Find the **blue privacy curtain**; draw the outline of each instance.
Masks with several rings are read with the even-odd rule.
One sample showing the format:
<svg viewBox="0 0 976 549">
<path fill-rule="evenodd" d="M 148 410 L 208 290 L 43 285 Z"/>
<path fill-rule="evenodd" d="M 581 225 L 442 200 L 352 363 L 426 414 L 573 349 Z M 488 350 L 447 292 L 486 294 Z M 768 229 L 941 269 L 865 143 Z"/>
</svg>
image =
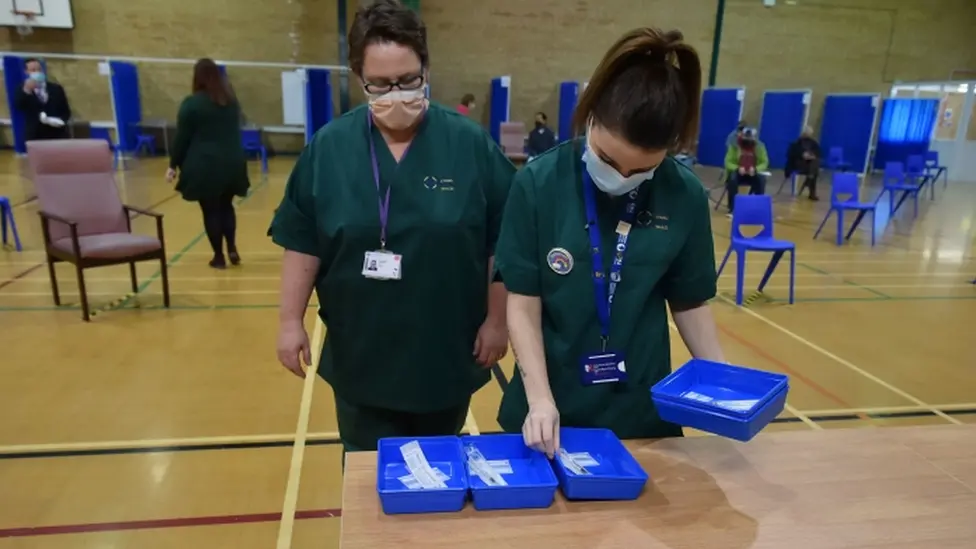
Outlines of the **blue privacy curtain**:
<svg viewBox="0 0 976 549">
<path fill-rule="evenodd" d="M 572 120 L 574 112 L 578 99 L 580 88 L 580 84 L 575 81 L 567 81 L 561 83 L 559 89 L 558 126 L 558 137 L 560 142 L 568 140 L 572 138 Z"/>
<path fill-rule="evenodd" d="M 759 138 L 766 146 L 769 158 L 770 167 L 778 169 L 784 168 L 789 147 L 799 136 L 806 121 L 810 94 L 810 90 L 780 91 L 767 90 L 764 95 L 759 131 Z"/>
<path fill-rule="evenodd" d="M 492 79 L 491 86 L 489 109 L 489 131 L 496 143 L 500 143 L 500 125 L 505 122 L 509 122 L 510 110 L 510 94 L 511 76 L 502 76 Z"/>
<path fill-rule="evenodd" d="M 25 59 L 18 56 L 3 56 L 3 63 L 4 81 L 14 141 L 14 148 L 16 152 L 22 154 L 26 153 L 25 134 L 25 116 L 16 106 L 17 91 L 23 87 L 25 78 Z"/>
<path fill-rule="evenodd" d="M 842 147 L 845 160 L 849 164 L 852 172 L 864 172 L 867 166 L 867 159 L 873 139 L 876 114 L 880 97 L 875 94 L 830 94 L 825 97 L 820 136 L 820 143 L 825 159 L 831 147 Z"/>
<path fill-rule="evenodd" d="M 874 162 L 874 169 L 883 169 L 887 162 L 896 161 L 905 162 L 908 155 L 923 155 L 928 151 L 931 137 L 938 116 L 939 104 L 938 99 L 888 99 L 884 101 L 878 141 Z"/>
<path fill-rule="evenodd" d="M 712 88 L 704 91 L 702 98 L 700 130 L 697 158 L 699 163 L 706 166 L 717 167 L 723 166 L 726 152 L 726 140 L 729 134 L 735 130 L 741 117 L 745 90 L 741 88 L 734 88 L 726 89 Z"/>
<path fill-rule="evenodd" d="M 305 108 L 305 133 L 306 143 L 310 142 L 316 131 L 331 121 L 333 114 L 333 100 L 330 73 L 327 69 L 306 69 L 305 96 L 306 103 Z"/>
<path fill-rule="evenodd" d="M 109 61 L 111 74 L 110 81 L 114 109 L 117 139 L 119 149 L 126 152 L 134 151 L 136 145 L 138 133 L 138 126 L 142 118 L 142 112 L 139 85 L 138 70 L 134 63 L 118 61 Z"/>
</svg>

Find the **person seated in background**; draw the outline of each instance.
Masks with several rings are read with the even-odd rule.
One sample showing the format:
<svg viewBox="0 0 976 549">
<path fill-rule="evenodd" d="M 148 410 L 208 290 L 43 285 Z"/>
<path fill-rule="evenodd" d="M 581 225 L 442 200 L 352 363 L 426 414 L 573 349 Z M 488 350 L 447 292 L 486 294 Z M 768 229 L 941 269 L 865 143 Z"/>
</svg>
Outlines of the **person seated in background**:
<svg viewBox="0 0 976 549">
<path fill-rule="evenodd" d="M 64 89 L 61 85 L 48 81 L 41 61 L 35 58 L 26 60 L 25 66 L 26 78 L 23 85 L 17 92 L 15 99 L 15 107 L 25 115 L 25 140 L 66 139 L 70 137 L 67 125 L 71 117 L 71 109 Z"/>
<path fill-rule="evenodd" d="M 529 161 L 555 146 L 556 142 L 556 138 L 552 129 L 548 127 L 546 114 L 542 112 L 537 112 L 535 118 L 535 126 L 529 135 L 526 151 L 528 156 Z"/>
<path fill-rule="evenodd" d="M 463 96 L 460 103 L 457 107 L 456 110 L 460 113 L 466 116 L 470 116 L 470 111 L 474 110 L 475 106 L 475 95 L 468 93 Z"/>
<path fill-rule="evenodd" d="M 735 197 L 740 185 L 750 185 L 750 194 L 761 195 L 765 193 L 765 178 L 764 173 L 768 168 L 768 155 L 765 145 L 758 140 L 756 129 L 746 127 L 742 131 L 736 144 L 729 147 L 725 158 L 725 167 L 730 175 L 726 182 L 729 215 L 733 214 Z"/>
<path fill-rule="evenodd" d="M 735 130 L 732 131 L 728 136 L 726 141 L 727 149 L 735 146 L 738 142 L 739 137 L 743 130 L 748 126 L 747 121 L 741 119 Z"/>
<path fill-rule="evenodd" d="M 815 201 L 819 200 L 816 187 L 819 175 L 821 160 L 821 149 L 819 144 L 813 136 L 813 131 L 811 127 L 805 126 L 799 138 L 789 146 L 785 171 L 785 177 L 789 178 L 795 174 L 804 175 L 805 179 L 799 191 L 800 195 L 805 188 L 809 188 L 809 199 Z"/>
</svg>

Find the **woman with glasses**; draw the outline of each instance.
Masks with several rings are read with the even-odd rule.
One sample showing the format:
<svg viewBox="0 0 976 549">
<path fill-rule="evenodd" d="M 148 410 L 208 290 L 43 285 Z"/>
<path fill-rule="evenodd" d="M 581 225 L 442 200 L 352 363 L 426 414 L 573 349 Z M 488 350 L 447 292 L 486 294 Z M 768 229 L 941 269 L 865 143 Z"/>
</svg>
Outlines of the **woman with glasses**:
<svg viewBox="0 0 976 549">
<path fill-rule="evenodd" d="M 271 226 L 272 240 L 284 248 L 277 355 L 281 363 L 300 378 L 306 376 L 301 362 L 310 363 L 310 344 L 302 321 L 311 292 L 316 289 L 320 317 L 328 329 L 317 372 L 333 387 L 340 437 L 347 451 L 375 449 L 378 438 L 394 436 L 454 435 L 463 427 L 472 394 L 490 380 L 488 368 L 507 353 L 506 296 L 502 283 L 489 283 L 495 244 L 514 168 L 484 130 L 455 111 L 428 102 L 425 93 L 428 65 L 426 30 L 418 15 L 395 0 L 380 0 L 358 11 L 349 33 L 350 66 L 363 85 L 369 104 L 345 114 L 321 129 L 299 157 Z"/>
</svg>

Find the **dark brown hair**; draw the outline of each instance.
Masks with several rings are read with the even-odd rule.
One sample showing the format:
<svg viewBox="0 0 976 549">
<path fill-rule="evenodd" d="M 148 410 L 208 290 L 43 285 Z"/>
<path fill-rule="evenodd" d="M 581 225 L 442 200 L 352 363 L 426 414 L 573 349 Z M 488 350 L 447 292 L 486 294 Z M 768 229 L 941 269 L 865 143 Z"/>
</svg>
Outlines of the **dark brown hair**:
<svg viewBox="0 0 976 549">
<path fill-rule="evenodd" d="M 471 103 L 475 102 L 475 96 L 472 94 L 468 93 L 463 95 L 461 100 L 461 104 L 466 106 L 470 106 Z"/>
<path fill-rule="evenodd" d="M 195 93 L 202 91 L 208 95 L 212 101 L 221 106 L 226 106 L 232 102 L 233 97 L 225 77 L 221 73 L 218 66 L 212 59 L 206 58 L 199 59 L 194 67 L 192 90 Z"/>
<path fill-rule="evenodd" d="M 361 7 L 356 13 L 348 34 L 349 53 L 348 60 L 353 73 L 362 76 L 365 48 L 374 43 L 390 42 L 412 49 L 420 59 L 422 67 L 427 68 L 429 60 L 426 27 L 417 13 L 401 4 L 400 0 L 377 0 L 368 6 Z"/>
<path fill-rule="evenodd" d="M 626 33 L 607 51 L 581 95 L 573 117 L 573 129 L 576 135 L 583 135 L 591 121 L 640 148 L 649 150 L 693 148 L 697 137 L 701 94 L 701 64 L 696 50 L 684 42 L 681 31 L 664 32 L 656 28 L 639 28 Z"/>
</svg>

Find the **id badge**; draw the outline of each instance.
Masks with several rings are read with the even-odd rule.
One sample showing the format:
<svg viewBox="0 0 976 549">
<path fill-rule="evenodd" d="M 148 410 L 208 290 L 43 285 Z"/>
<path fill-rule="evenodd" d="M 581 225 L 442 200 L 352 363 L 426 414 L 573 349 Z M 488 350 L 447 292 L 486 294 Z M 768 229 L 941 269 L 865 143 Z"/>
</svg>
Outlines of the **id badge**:
<svg viewBox="0 0 976 549">
<path fill-rule="evenodd" d="M 581 373 L 581 377 L 583 385 L 593 385 L 605 383 L 614 383 L 626 381 L 627 375 L 623 353 L 615 352 L 606 352 L 598 354 L 585 356 L 580 360 Z"/>
<path fill-rule="evenodd" d="M 401 280 L 401 255 L 383 250 L 379 251 L 369 251 L 365 253 L 362 271 L 362 275 L 367 278 L 379 280 Z"/>
</svg>

